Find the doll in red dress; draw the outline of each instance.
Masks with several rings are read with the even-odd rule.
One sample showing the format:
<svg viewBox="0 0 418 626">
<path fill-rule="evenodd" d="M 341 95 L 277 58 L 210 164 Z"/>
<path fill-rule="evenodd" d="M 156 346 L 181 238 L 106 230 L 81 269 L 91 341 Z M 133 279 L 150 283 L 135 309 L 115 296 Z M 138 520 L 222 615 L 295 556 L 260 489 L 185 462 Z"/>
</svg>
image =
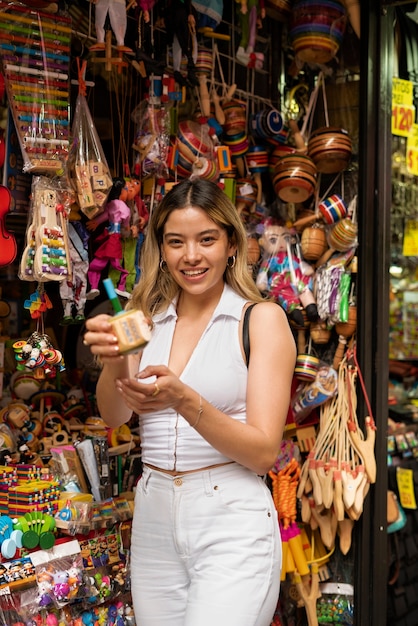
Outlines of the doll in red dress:
<svg viewBox="0 0 418 626">
<path fill-rule="evenodd" d="M 113 181 L 113 186 L 109 194 L 107 203 L 103 212 L 86 223 L 88 230 L 93 231 L 103 222 L 108 221 L 108 225 L 102 234 L 96 238 L 96 243 L 100 244 L 94 253 L 94 257 L 89 266 L 88 277 L 91 288 L 85 297 L 92 300 L 100 294 L 98 287 L 102 271 L 109 265 L 120 272 L 120 277 L 116 291 L 125 294 L 128 272 L 121 264 L 123 254 L 121 237 L 124 233 L 129 232 L 131 212 L 126 202 L 128 190 L 124 178 L 115 177 Z"/>
</svg>

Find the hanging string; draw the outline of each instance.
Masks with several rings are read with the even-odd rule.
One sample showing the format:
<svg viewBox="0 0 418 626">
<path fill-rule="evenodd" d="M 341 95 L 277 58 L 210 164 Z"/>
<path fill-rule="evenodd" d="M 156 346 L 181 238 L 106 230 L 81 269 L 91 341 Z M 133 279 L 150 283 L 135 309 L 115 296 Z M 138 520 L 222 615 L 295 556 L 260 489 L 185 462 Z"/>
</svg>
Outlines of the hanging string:
<svg viewBox="0 0 418 626">
<path fill-rule="evenodd" d="M 319 90 L 323 76 L 323 72 L 321 71 L 318 76 L 317 83 L 311 94 L 301 130 L 301 133 L 304 139 L 306 139 L 306 133 L 308 129 L 310 134 L 312 126 L 312 122 L 311 117 L 313 118 L 313 113 L 315 109 Z M 309 130 L 308 128 L 309 123 Z"/>
<path fill-rule="evenodd" d="M 368 414 L 374 426 L 375 423 L 371 406 L 363 377 L 360 367 L 358 363 L 356 352 L 356 345 L 352 349 L 352 353 L 353 359 L 357 369 L 359 381 L 361 386 L 366 405 Z"/>
<path fill-rule="evenodd" d="M 86 60 L 83 61 L 81 65 L 80 64 L 80 57 L 77 57 L 78 82 L 79 86 L 79 95 L 86 97 L 87 90 L 86 87 L 85 77 L 87 62 Z"/>
<path fill-rule="evenodd" d="M 329 127 L 329 120 L 328 113 L 327 100 L 325 86 L 325 82 L 326 81 L 322 80 L 322 84 L 323 102 L 324 106 L 325 126 L 328 127 Z"/>
</svg>

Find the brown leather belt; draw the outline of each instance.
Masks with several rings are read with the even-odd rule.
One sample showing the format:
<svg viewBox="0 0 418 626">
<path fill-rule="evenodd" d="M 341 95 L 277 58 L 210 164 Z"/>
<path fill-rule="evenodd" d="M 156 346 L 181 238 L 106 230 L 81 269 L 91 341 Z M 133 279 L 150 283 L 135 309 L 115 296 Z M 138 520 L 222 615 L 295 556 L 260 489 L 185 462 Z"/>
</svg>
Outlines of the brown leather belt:
<svg viewBox="0 0 418 626">
<path fill-rule="evenodd" d="M 172 470 L 160 468 L 156 466 L 152 465 L 148 463 L 144 463 L 145 466 L 153 470 L 167 474 L 171 476 L 181 476 L 202 471 L 204 471 L 224 466 L 234 463 L 234 461 L 225 462 L 204 467 L 195 469 L 182 471 L 178 470 Z"/>
</svg>

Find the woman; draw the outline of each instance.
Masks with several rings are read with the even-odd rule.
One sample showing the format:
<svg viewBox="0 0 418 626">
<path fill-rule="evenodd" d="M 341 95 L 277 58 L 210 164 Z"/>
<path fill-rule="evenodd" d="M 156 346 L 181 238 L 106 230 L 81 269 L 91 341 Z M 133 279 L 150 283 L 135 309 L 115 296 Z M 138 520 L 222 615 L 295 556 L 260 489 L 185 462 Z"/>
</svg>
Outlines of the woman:
<svg viewBox="0 0 418 626">
<path fill-rule="evenodd" d="M 142 626 L 269 626 L 278 600 L 281 556 L 278 523 L 270 493 L 261 477 L 272 467 L 278 453 L 290 397 L 290 389 L 296 354 L 295 344 L 284 312 L 276 303 L 263 301 L 247 269 L 246 234 L 235 207 L 216 184 L 199 178 L 178 183 L 163 199 L 151 216 L 143 250 L 141 277 L 129 306 L 141 309 L 153 322 L 152 337 L 140 356 L 120 356 L 107 316 L 101 315 L 87 321 L 85 339 L 94 354 L 100 356 L 104 365 L 96 388 L 100 413 L 109 426 L 116 427 L 130 419 L 133 410 L 140 415 L 140 429 L 144 472 L 137 486 L 131 550 L 133 598 L 136 620 Z M 242 348 L 242 317 L 250 301 L 258 303 L 252 310 L 250 328 L 251 357 L 247 368 Z"/>
</svg>

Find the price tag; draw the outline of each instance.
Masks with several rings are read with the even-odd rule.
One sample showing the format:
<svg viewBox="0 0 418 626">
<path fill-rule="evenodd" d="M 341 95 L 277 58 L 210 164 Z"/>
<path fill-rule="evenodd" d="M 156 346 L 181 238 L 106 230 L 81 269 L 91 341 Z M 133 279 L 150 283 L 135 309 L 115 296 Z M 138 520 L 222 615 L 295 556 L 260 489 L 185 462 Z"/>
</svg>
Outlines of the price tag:
<svg viewBox="0 0 418 626">
<path fill-rule="evenodd" d="M 418 176 L 418 124 L 414 123 L 411 128 L 407 139 L 406 156 L 406 164 L 408 173 Z"/>
<path fill-rule="evenodd" d="M 413 175 L 418 176 L 418 148 L 412 147 L 414 148 L 408 147 L 406 155 L 406 160 L 407 170 L 409 174 Z"/>
<path fill-rule="evenodd" d="M 418 220 L 410 220 L 412 219 L 406 221 L 405 226 L 403 242 L 403 256 L 418 256 Z"/>
<path fill-rule="evenodd" d="M 397 104 L 393 104 L 392 109 L 392 134 L 397 136 L 401 136 L 408 137 L 410 133 L 415 120 L 415 108 L 413 105 Z"/>
<path fill-rule="evenodd" d="M 399 493 L 401 506 L 405 509 L 417 509 L 414 489 L 413 470 L 405 468 L 397 467 L 396 473 L 396 477 Z"/>
<path fill-rule="evenodd" d="M 397 78 L 393 78 L 392 83 L 392 105 L 413 105 L 413 82 L 406 80 Z"/>
</svg>

